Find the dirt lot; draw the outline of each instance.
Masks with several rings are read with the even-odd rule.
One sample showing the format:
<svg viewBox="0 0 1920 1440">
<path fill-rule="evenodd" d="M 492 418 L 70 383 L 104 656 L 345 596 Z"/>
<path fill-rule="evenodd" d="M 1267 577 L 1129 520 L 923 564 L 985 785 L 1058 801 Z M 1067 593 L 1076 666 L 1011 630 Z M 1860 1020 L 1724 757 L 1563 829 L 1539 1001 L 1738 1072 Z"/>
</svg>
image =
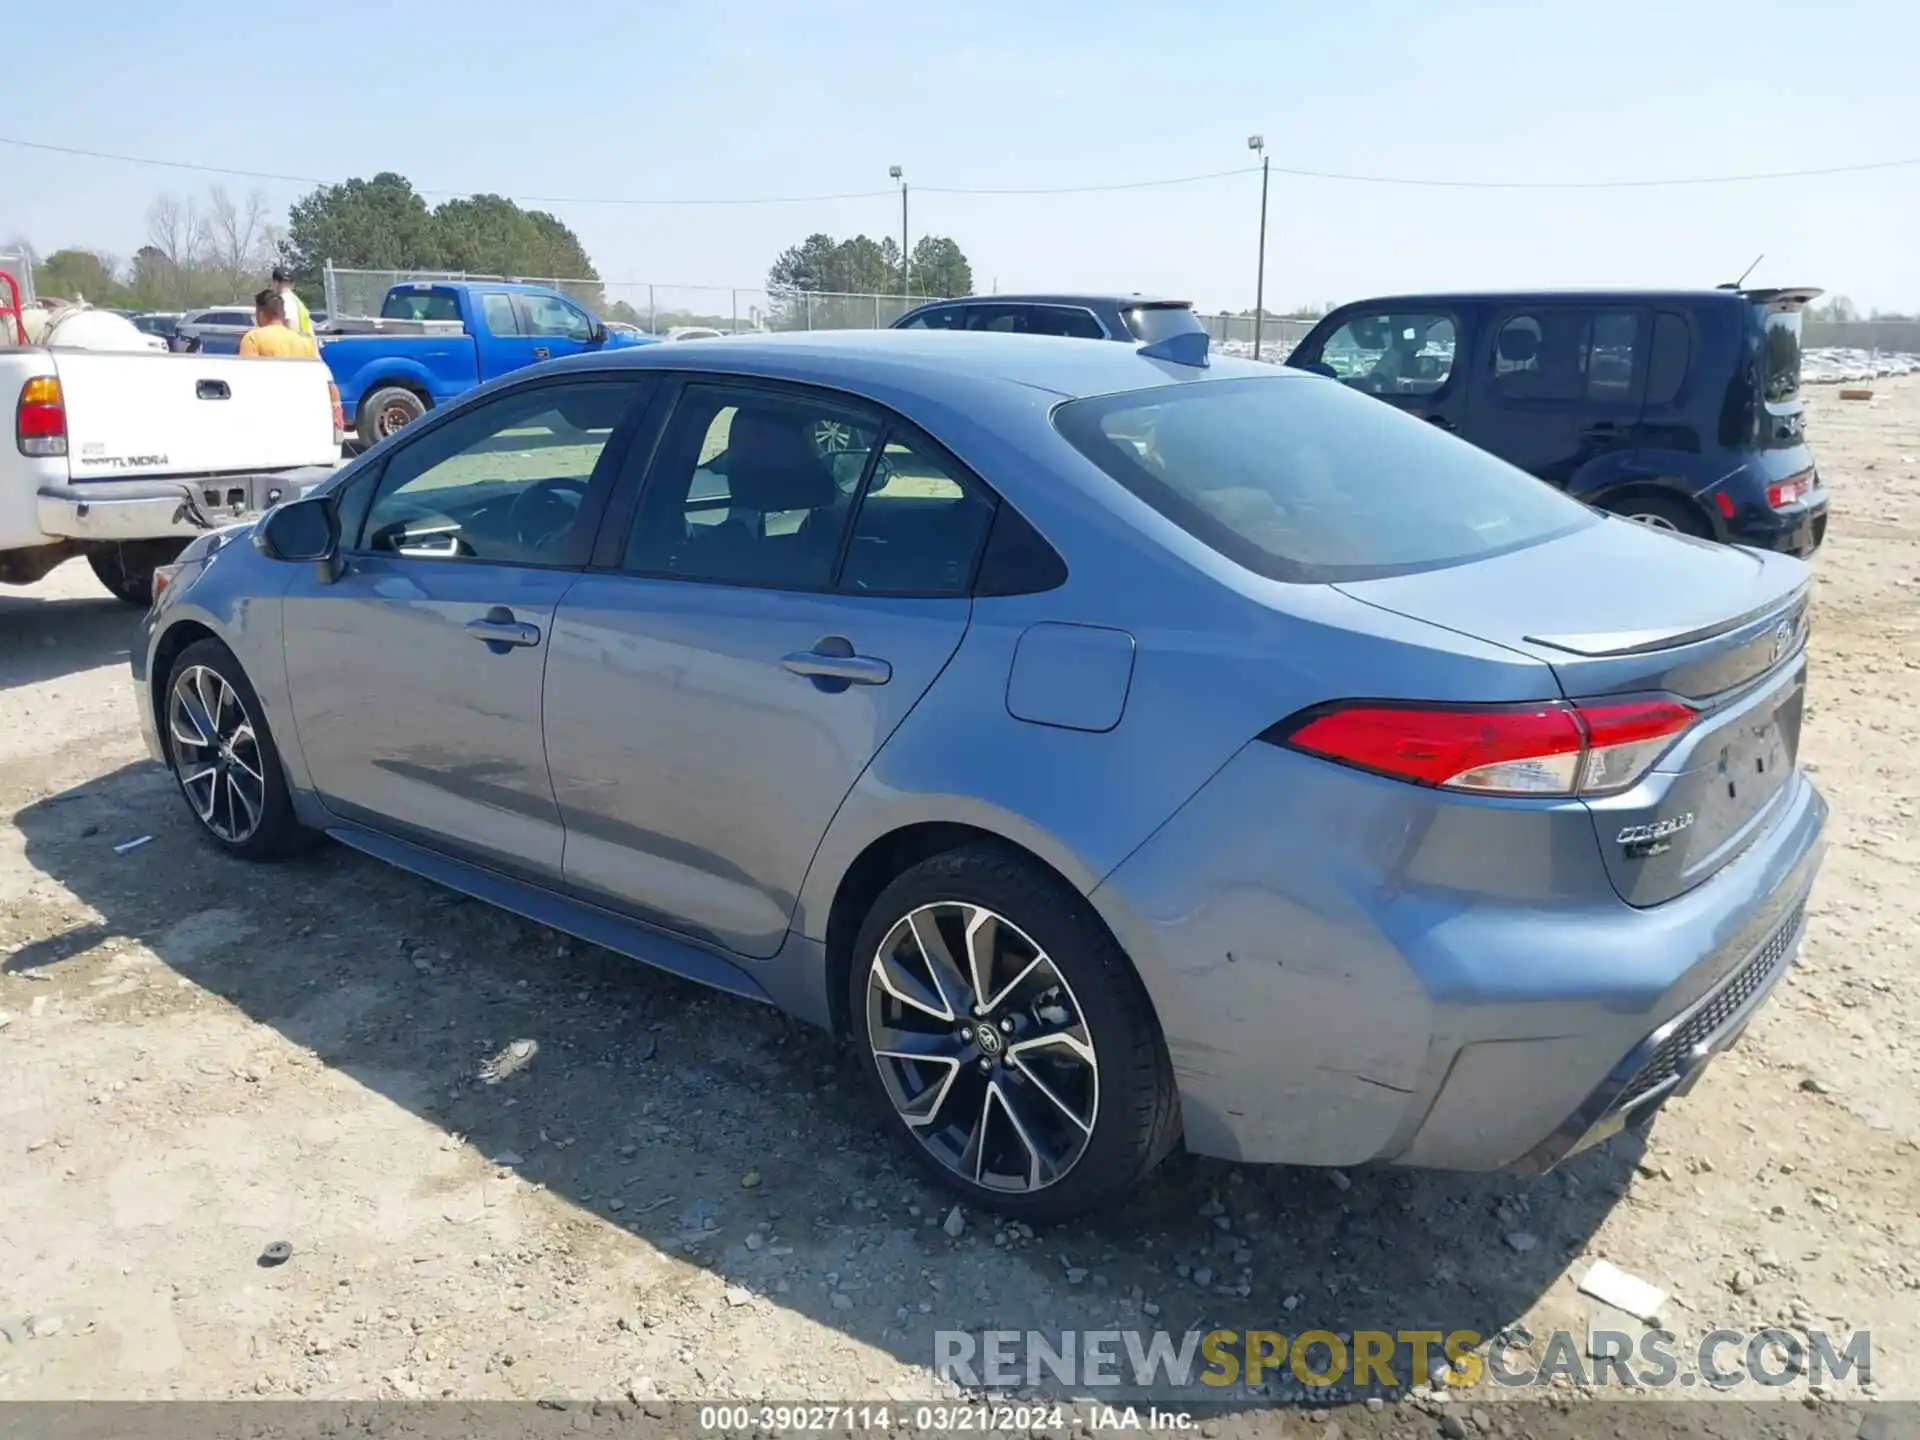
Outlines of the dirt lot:
<svg viewBox="0 0 1920 1440">
<path fill-rule="evenodd" d="M 1591 1305 L 1573 1287 L 1602 1256 L 1674 1293 L 1666 1319 L 1685 1338 L 1719 1327 L 1871 1328 L 1878 1395 L 1920 1399 L 1920 1015 L 1911 945 L 1920 925 L 1920 382 L 1884 383 L 1871 405 L 1816 395 L 1810 428 L 1834 497 L 1831 539 L 1821 557 L 1807 762 L 1833 803 L 1832 842 L 1803 960 L 1743 1042 L 1640 1143 L 1621 1140 L 1545 1180 L 1250 1170 L 1177 1158 L 1128 1208 L 1090 1225 L 1025 1236 L 970 1213 L 956 1238 L 940 1196 L 892 1156 L 844 1051 L 768 1010 L 686 987 L 333 847 L 277 869 L 231 864 L 198 841 L 166 774 L 143 759 L 125 669 L 131 617 L 74 564 L 34 589 L 0 595 L 0 1266 L 0 1397 L 628 1397 L 903 1399 L 941 1394 L 928 1371 L 935 1328 L 1394 1328 L 1586 1330 Z M 1341 1416 L 1347 1433 L 1435 1433 L 1433 1415 L 1394 1403 Z M 1448 1430 L 1500 1429 L 1499 1417 L 1454 1401 Z M 255 1260 L 280 1239 L 295 1253 L 276 1269 Z"/>
</svg>

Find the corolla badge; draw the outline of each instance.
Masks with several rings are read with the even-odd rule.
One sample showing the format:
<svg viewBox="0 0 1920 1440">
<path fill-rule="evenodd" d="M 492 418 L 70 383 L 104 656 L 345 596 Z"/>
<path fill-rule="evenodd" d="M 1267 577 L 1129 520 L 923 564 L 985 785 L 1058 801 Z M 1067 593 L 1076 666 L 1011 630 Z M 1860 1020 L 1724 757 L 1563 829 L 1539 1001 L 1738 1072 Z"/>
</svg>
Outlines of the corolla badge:
<svg viewBox="0 0 1920 1440">
<path fill-rule="evenodd" d="M 1625 826 L 1619 832 L 1615 839 L 1632 857 L 1645 857 L 1659 854 L 1671 849 L 1671 837 L 1690 827 L 1696 818 L 1692 811 L 1682 815 L 1645 824 Z"/>
</svg>

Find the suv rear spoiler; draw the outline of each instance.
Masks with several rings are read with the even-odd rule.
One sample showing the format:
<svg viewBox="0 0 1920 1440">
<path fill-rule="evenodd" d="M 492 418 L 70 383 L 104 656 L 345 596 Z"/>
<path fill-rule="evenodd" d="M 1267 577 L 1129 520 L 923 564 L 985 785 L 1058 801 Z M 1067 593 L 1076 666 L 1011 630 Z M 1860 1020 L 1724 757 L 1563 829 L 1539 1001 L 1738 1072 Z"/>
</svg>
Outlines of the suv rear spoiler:
<svg viewBox="0 0 1920 1440">
<path fill-rule="evenodd" d="M 1804 306 L 1824 293 L 1823 289 L 1812 287 L 1738 289 L 1737 293 L 1752 303 L 1785 306 Z"/>
</svg>

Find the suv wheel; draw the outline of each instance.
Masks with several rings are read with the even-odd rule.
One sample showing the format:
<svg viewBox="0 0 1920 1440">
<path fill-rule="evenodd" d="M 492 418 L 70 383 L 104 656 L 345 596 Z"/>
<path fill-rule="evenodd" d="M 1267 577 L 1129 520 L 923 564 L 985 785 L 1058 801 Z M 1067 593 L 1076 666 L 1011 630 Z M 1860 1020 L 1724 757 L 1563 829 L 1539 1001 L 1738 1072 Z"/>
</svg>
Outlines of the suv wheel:
<svg viewBox="0 0 1920 1440">
<path fill-rule="evenodd" d="M 1030 1221 L 1051 1222 L 1083 1213 L 1126 1194 L 1163 1158 L 1178 1136 L 1177 1098 L 1168 1057 L 1143 988 L 1129 961 L 1082 896 L 1022 855 L 984 843 L 937 856 L 900 875 L 878 899 L 861 930 L 850 975 L 850 1020 L 869 1070 L 895 1116 L 894 1133 L 938 1179 L 974 1203 Z"/>
<path fill-rule="evenodd" d="M 1627 497 L 1606 507 L 1612 512 L 1647 527 L 1708 539 L 1714 538 L 1702 517 L 1680 501 L 1661 496 L 1647 495 Z"/>
<path fill-rule="evenodd" d="M 237 659 L 220 641 L 209 638 L 193 643 L 178 656 L 166 683 L 160 719 L 167 758 L 183 795 L 203 832 L 226 852 L 247 859 L 274 859 L 299 847 L 310 835 L 298 824 L 277 751 L 258 698 Z"/>
</svg>

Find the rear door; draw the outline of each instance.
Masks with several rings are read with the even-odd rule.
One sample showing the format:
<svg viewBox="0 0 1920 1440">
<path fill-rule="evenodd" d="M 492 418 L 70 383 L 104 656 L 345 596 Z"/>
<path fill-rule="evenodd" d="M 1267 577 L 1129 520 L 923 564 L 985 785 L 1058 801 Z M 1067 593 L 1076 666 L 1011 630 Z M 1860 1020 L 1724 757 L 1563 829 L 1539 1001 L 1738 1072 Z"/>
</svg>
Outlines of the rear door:
<svg viewBox="0 0 1920 1440">
<path fill-rule="evenodd" d="M 55 361 L 66 402 L 70 441 L 70 471 L 75 479 L 231 473 L 330 463 L 340 455 L 333 431 L 329 370 L 318 360 L 265 360 L 160 353 L 59 351 Z"/>
<path fill-rule="evenodd" d="M 826 390 L 704 381 L 687 384 L 672 409 L 625 542 L 603 545 L 601 568 L 566 593 L 555 617 L 544 699 L 548 761 L 566 830 L 566 884 L 582 897 L 750 957 L 769 957 L 781 946 L 806 869 L 836 810 L 870 761 L 945 666 L 968 627 L 973 566 L 996 505 L 992 496 L 943 452 L 883 411 Z M 814 437 L 840 434 L 844 448 L 825 452 Z"/>
<path fill-rule="evenodd" d="M 1317 341 L 1310 337 L 1288 360 L 1296 368 L 1325 364 L 1343 384 L 1452 432 L 1461 428 L 1466 415 L 1468 391 L 1465 338 L 1468 315 L 1458 306 L 1359 307 L 1347 312 Z"/>
<path fill-rule="evenodd" d="M 1475 350 L 1471 399 L 1460 434 L 1472 443 L 1549 482 L 1566 489 L 1584 466 L 1608 451 L 1633 443 L 1645 386 L 1648 314 L 1641 308 L 1517 304 L 1490 310 L 1486 341 Z"/>
</svg>

